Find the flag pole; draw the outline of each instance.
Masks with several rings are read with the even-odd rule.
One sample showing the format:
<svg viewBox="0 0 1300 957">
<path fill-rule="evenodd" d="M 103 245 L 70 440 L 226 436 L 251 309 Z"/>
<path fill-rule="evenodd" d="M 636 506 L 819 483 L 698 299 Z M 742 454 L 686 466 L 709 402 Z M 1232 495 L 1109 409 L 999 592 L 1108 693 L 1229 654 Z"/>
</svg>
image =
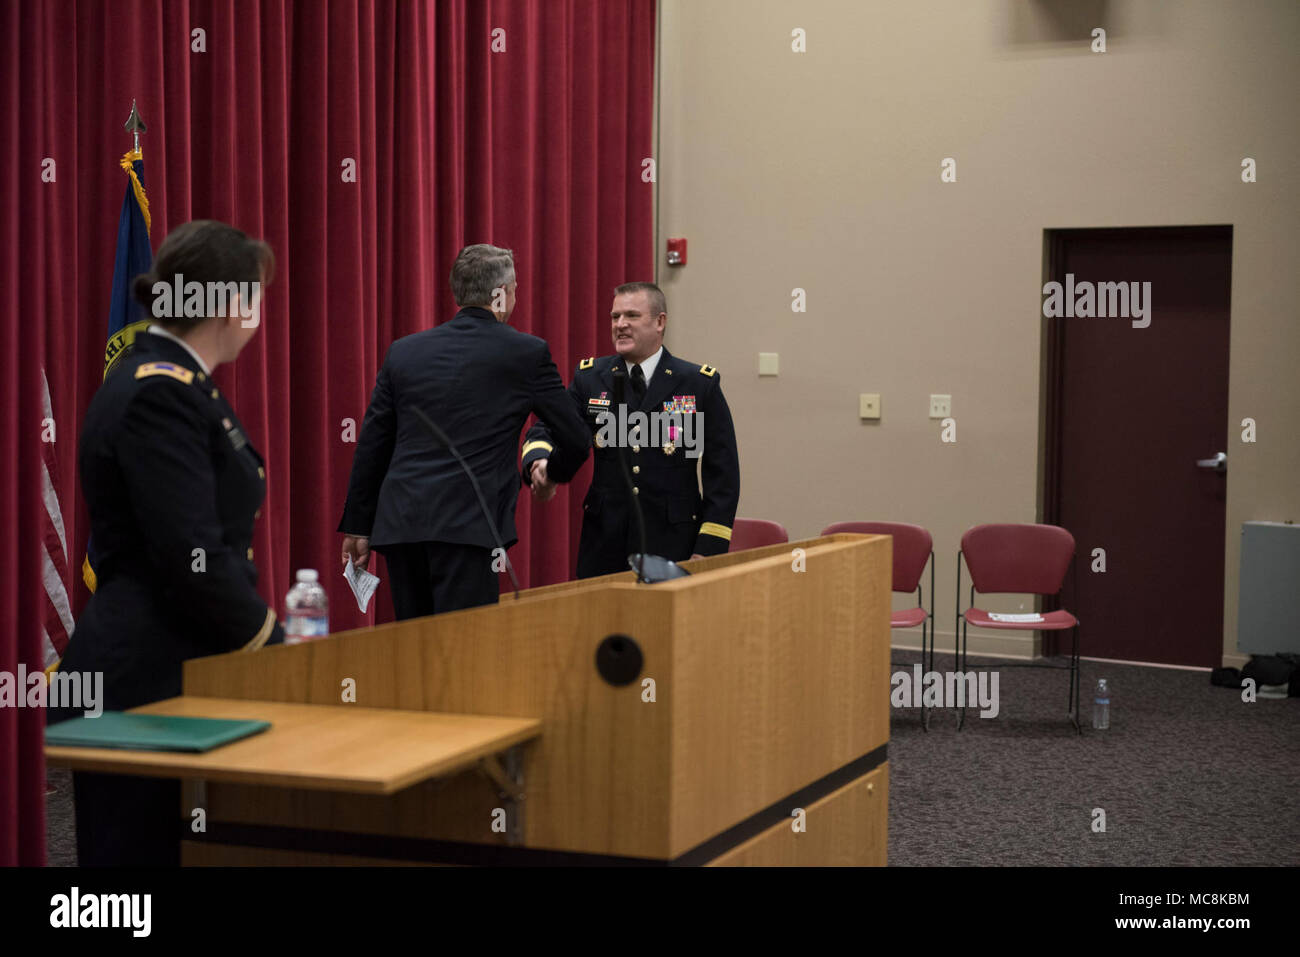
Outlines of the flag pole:
<svg viewBox="0 0 1300 957">
<path fill-rule="evenodd" d="M 134 135 L 134 151 L 140 154 L 140 135 L 145 132 L 147 128 L 138 111 L 135 99 L 133 100 L 130 114 L 123 128 Z"/>
</svg>

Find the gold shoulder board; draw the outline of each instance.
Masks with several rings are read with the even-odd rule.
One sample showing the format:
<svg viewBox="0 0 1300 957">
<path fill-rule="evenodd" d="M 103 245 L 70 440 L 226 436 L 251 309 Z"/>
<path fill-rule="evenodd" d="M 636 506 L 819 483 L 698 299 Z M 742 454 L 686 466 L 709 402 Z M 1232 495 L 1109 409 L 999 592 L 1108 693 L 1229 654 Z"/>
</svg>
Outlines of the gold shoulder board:
<svg viewBox="0 0 1300 957">
<path fill-rule="evenodd" d="M 153 362 L 143 364 L 137 368 L 134 377 L 138 379 L 159 375 L 167 376 L 188 384 L 192 383 L 195 374 L 190 370 L 168 362 Z"/>
</svg>

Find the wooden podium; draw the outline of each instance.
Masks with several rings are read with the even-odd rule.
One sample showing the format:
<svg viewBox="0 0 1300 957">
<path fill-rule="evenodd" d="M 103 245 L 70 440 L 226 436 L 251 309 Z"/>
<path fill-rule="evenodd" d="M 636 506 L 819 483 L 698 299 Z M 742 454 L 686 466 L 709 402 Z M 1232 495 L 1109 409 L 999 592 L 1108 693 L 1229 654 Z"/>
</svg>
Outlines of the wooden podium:
<svg viewBox="0 0 1300 957">
<path fill-rule="evenodd" d="M 320 641 L 192 660 L 184 665 L 184 697 L 140 709 L 154 712 L 266 717 L 274 726 L 264 734 L 205 755 L 186 756 L 48 748 L 50 762 L 82 769 L 186 778 L 185 820 L 201 807 L 205 831 L 187 834 L 182 857 L 186 864 L 663 864 L 884 865 L 887 847 L 891 539 L 843 534 L 684 563 L 691 577 L 638 586 L 630 573 L 533 589 L 492 606 L 342 633 Z"/>
</svg>

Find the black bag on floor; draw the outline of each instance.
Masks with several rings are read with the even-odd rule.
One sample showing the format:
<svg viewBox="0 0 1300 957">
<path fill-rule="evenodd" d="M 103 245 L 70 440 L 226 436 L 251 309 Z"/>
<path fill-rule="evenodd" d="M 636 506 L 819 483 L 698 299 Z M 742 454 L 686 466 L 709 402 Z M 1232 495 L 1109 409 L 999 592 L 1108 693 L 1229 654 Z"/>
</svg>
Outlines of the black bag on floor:
<svg viewBox="0 0 1300 957">
<path fill-rule="evenodd" d="M 1296 671 L 1295 664 L 1279 656 L 1253 656 L 1242 670 L 1241 677 L 1254 679 L 1256 686 L 1268 686 L 1287 685 Z"/>
<path fill-rule="evenodd" d="M 1223 667 L 1211 671 L 1210 678 L 1210 685 L 1237 689 L 1241 687 L 1242 679 L 1242 674 L 1239 669 L 1230 667 Z"/>
</svg>

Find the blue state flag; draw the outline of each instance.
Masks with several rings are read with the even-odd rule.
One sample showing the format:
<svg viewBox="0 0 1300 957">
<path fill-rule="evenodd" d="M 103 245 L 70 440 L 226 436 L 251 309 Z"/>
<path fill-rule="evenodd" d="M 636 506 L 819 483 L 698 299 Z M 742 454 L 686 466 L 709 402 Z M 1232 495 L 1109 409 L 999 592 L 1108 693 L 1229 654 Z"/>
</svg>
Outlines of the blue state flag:
<svg viewBox="0 0 1300 957">
<path fill-rule="evenodd" d="M 136 332 L 146 329 L 151 321 L 144 309 L 133 297 L 131 287 L 136 276 L 148 272 L 152 263 L 152 250 L 150 240 L 150 215 L 143 179 L 144 167 L 141 153 L 134 149 L 123 156 L 120 163 L 128 178 L 117 231 L 116 251 L 105 353 L 105 378 L 119 360 L 131 350 Z"/>
<path fill-rule="evenodd" d="M 134 299 L 131 289 L 134 278 L 149 271 L 152 264 L 152 249 L 150 239 L 150 213 L 143 180 L 144 169 L 141 151 L 131 150 L 123 156 L 120 163 L 128 178 L 117 230 L 115 263 L 110 301 L 105 354 L 104 378 L 108 376 L 115 366 L 132 348 L 136 334 L 147 328 L 151 321 L 143 306 Z M 93 593 L 97 583 L 95 568 L 96 562 L 94 544 L 92 540 L 87 542 L 87 553 L 82 567 L 83 579 Z"/>
</svg>

